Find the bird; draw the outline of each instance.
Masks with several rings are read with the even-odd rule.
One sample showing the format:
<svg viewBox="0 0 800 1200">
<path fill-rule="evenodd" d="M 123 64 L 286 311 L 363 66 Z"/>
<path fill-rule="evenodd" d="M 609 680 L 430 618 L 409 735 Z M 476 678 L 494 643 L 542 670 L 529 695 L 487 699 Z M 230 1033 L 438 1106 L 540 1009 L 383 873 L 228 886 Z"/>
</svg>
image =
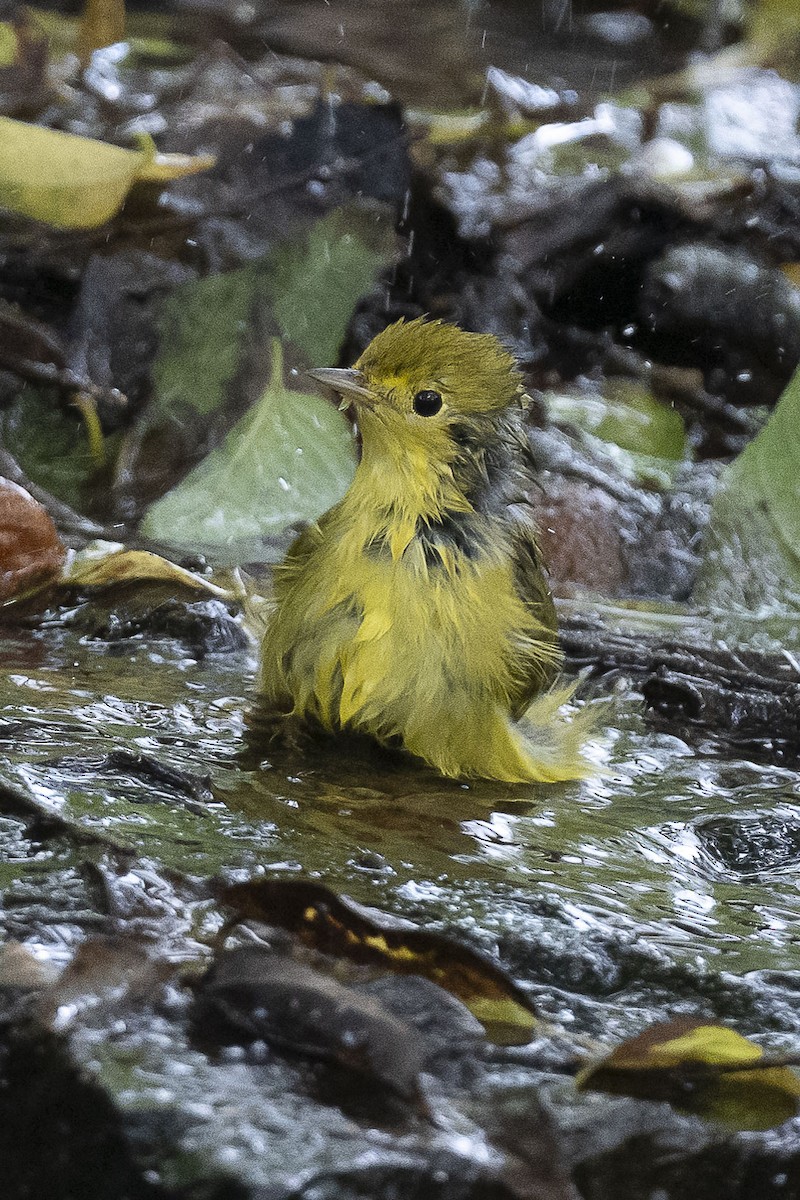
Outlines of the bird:
<svg viewBox="0 0 800 1200">
<path fill-rule="evenodd" d="M 340 408 L 354 410 L 363 450 L 351 484 L 341 500 L 300 533 L 275 571 L 273 606 L 262 642 L 258 694 L 264 713 L 332 733 L 361 733 L 386 746 L 399 747 L 449 778 L 548 783 L 584 777 L 588 772 L 580 747 L 580 721 L 569 722 L 558 712 L 572 688 L 556 683 L 561 663 L 555 608 L 543 568 L 529 493 L 536 470 L 525 420 L 527 397 L 515 358 L 494 335 L 469 332 L 443 321 L 422 317 L 394 322 L 374 337 L 352 368 L 321 368 L 307 373 L 341 397 Z"/>
</svg>

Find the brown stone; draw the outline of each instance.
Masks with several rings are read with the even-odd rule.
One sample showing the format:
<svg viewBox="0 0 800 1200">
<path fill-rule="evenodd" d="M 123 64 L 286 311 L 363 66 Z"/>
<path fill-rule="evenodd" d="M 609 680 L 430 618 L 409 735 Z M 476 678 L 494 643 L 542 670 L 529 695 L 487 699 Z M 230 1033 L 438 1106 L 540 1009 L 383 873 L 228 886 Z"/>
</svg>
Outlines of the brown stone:
<svg viewBox="0 0 800 1200">
<path fill-rule="evenodd" d="M 564 479 L 547 480 L 547 493 L 535 502 L 540 544 L 544 561 L 549 571 L 551 586 L 557 591 L 560 584 L 578 584 L 611 597 L 624 591 L 628 576 L 621 524 L 620 504 L 601 489 L 583 481 Z"/>
</svg>

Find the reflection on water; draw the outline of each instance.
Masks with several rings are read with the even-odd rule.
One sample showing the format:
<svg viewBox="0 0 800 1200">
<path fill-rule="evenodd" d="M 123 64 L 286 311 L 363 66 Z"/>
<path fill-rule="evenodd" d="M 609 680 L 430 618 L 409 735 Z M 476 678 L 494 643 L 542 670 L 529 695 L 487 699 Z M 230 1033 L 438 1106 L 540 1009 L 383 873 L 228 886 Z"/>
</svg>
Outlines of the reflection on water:
<svg viewBox="0 0 800 1200">
<path fill-rule="evenodd" d="M 140 643 L 128 658 L 112 657 L 59 631 L 38 635 L 36 655 L 9 640 L 0 649 L 8 672 L 0 683 L 0 751 L 5 776 L 27 786 L 45 808 L 133 848 L 140 855 L 198 877 L 233 868 L 310 873 L 358 899 L 446 928 L 500 951 L 520 977 L 531 985 L 611 998 L 633 987 L 643 994 L 655 983 L 680 995 L 681 981 L 691 980 L 690 993 L 716 974 L 800 970 L 795 930 L 800 916 L 800 811 L 797 776 L 791 771 L 697 753 L 679 738 L 650 730 L 635 694 L 617 694 L 598 733 L 596 755 L 607 762 L 608 774 L 586 784 L 522 788 L 444 781 L 403 758 L 341 741 L 282 753 L 247 747 L 247 685 L 253 665 L 244 653 L 196 662 L 172 658 L 163 644 L 156 658 Z M 207 804 L 190 804 L 170 783 L 142 777 L 106 755 L 123 746 L 198 777 L 210 776 L 212 793 Z M 4 845 L 4 880 L 23 877 L 33 864 L 15 855 Z"/>
</svg>

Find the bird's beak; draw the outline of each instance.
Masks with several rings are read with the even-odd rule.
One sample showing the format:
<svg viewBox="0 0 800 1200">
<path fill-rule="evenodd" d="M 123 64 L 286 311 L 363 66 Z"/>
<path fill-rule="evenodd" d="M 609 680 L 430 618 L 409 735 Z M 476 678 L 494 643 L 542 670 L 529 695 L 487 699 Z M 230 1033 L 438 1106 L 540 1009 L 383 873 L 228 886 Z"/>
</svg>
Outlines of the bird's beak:
<svg viewBox="0 0 800 1200">
<path fill-rule="evenodd" d="M 374 398 L 366 385 L 366 380 L 361 372 L 353 368 L 346 369 L 336 368 L 322 368 L 306 371 L 310 377 L 336 391 L 343 397 L 340 409 L 346 409 L 352 401 L 373 403 Z"/>
</svg>

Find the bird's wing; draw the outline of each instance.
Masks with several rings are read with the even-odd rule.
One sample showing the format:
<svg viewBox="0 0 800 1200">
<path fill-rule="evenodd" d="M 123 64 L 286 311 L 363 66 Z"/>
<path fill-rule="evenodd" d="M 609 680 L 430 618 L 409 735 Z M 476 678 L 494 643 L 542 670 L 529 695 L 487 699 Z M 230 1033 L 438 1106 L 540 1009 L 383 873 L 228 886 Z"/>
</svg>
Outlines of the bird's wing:
<svg viewBox="0 0 800 1200">
<path fill-rule="evenodd" d="M 514 444 L 513 469 L 508 479 L 505 500 L 505 526 L 513 567 L 516 590 L 533 619 L 534 631 L 525 655 L 526 669 L 525 681 L 514 701 L 514 717 L 521 716 L 536 695 L 551 685 L 558 673 L 562 657 L 558 641 L 557 618 L 538 544 L 535 515 L 528 493 L 537 483 L 537 470 L 526 427 L 521 423 L 514 422 L 507 432 Z"/>
<path fill-rule="evenodd" d="M 304 570 L 309 560 L 325 539 L 325 531 L 331 520 L 338 505 L 333 507 L 317 521 L 310 524 L 302 530 L 289 547 L 283 560 L 273 568 L 275 594 L 276 600 L 280 601 Z"/>
<path fill-rule="evenodd" d="M 533 698 L 551 684 L 557 676 L 562 656 L 559 648 L 556 613 L 541 561 L 530 505 L 526 520 L 515 513 L 508 527 L 515 582 L 518 593 L 533 620 L 533 629 L 530 641 L 523 649 L 526 668 L 524 682 L 514 700 L 513 714 L 516 718 L 524 712 Z"/>
</svg>

